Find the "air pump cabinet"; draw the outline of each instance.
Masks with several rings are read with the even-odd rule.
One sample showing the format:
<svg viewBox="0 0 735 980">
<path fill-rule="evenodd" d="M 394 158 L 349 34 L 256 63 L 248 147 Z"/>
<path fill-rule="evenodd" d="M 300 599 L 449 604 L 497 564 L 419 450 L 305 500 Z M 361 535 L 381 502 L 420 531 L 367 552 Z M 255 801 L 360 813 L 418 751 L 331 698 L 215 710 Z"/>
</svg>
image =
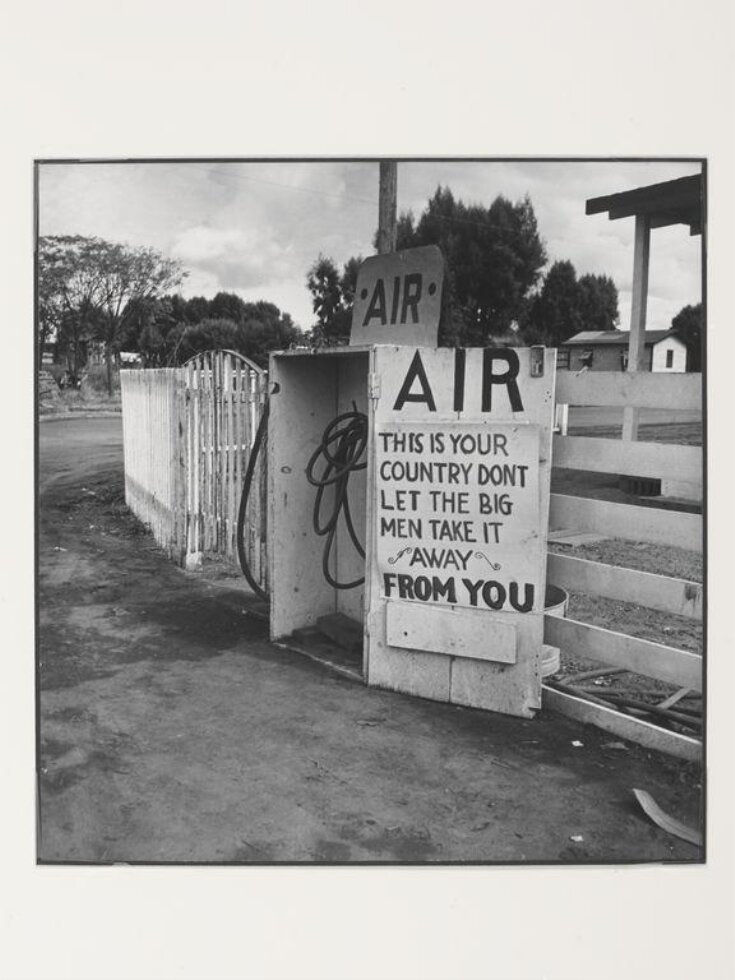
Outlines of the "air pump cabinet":
<svg viewBox="0 0 735 980">
<path fill-rule="evenodd" d="M 280 640 L 336 611 L 363 624 L 363 674 L 368 684 L 433 699 L 528 717 L 541 707 L 541 668 L 555 360 L 555 351 L 544 349 L 453 349 L 372 344 L 310 352 L 296 350 L 270 355 L 269 487 L 270 621 L 272 639 Z M 343 525 L 337 531 L 333 563 L 339 581 L 351 581 L 365 575 L 364 586 L 340 591 L 327 584 L 322 571 L 323 540 L 313 530 L 314 487 L 306 481 L 305 467 L 332 419 L 355 408 L 368 416 L 367 468 L 352 474 L 349 489 L 350 508 L 357 533 L 365 541 L 365 560 L 356 551 Z"/>
</svg>

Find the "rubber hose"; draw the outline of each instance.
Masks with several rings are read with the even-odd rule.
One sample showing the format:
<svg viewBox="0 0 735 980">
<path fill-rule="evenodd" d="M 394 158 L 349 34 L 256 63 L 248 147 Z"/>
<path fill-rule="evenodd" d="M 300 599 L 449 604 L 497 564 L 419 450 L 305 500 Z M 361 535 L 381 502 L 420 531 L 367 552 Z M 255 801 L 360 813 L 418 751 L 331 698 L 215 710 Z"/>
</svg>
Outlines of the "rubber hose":
<svg viewBox="0 0 735 980">
<path fill-rule="evenodd" d="M 365 559 L 365 551 L 356 534 L 349 505 L 348 484 L 351 473 L 367 468 L 367 461 L 362 459 L 367 445 L 368 433 L 367 416 L 355 409 L 335 417 L 325 430 L 320 444 L 310 458 L 306 468 L 307 479 L 317 490 L 313 514 L 313 526 L 317 535 L 326 536 L 322 562 L 323 573 L 327 582 L 335 589 L 352 589 L 364 583 L 364 576 L 351 582 L 339 582 L 330 570 L 330 558 L 340 516 L 343 515 L 351 541 L 361 558 Z M 324 520 L 321 513 L 325 490 L 329 485 L 334 487 L 333 503 L 331 513 Z M 325 464 L 320 475 L 315 475 L 315 468 L 321 460 Z"/>
<path fill-rule="evenodd" d="M 269 601 L 269 595 L 254 578 L 248 563 L 244 542 L 244 529 L 247 506 L 251 489 L 256 464 L 266 432 L 269 409 L 269 401 L 266 399 L 248 462 L 238 512 L 236 535 L 238 556 L 241 569 L 248 583 L 255 594 L 265 601 Z"/>
</svg>

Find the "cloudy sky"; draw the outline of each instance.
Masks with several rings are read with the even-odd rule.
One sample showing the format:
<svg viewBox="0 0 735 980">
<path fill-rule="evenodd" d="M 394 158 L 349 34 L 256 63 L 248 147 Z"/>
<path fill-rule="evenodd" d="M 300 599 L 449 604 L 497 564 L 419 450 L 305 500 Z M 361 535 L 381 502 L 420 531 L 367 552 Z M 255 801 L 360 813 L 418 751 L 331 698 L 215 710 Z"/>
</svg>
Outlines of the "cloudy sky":
<svg viewBox="0 0 735 980">
<path fill-rule="evenodd" d="M 148 245 L 180 260 L 189 273 L 182 290 L 185 296 L 213 296 L 219 290 L 236 292 L 246 300 L 264 299 L 275 303 L 306 330 L 313 324 L 311 301 L 305 283 L 307 270 L 321 252 L 341 265 L 352 255 L 370 256 L 377 219 L 378 164 L 373 162 L 241 163 L 221 162 L 157 163 L 43 164 L 40 168 L 39 214 L 41 235 L 82 234 L 137 245 Z M 419 214 L 438 184 L 447 185 L 466 203 L 489 205 L 498 193 L 515 201 L 529 193 L 550 260 L 571 259 L 579 273 L 609 274 L 619 289 L 621 328 L 628 329 L 633 252 L 633 218 L 610 222 L 606 215 L 585 216 L 585 199 L 699 172 L 698 163 L 537 162 L 430 162 L 398 162 L 398 208 Z M 683 305 L 701 301 L 700 237 L 690 237 L 688 227 L 679 225 L 652 231 L 648 328 L 665 328 Z"/>
</svg>

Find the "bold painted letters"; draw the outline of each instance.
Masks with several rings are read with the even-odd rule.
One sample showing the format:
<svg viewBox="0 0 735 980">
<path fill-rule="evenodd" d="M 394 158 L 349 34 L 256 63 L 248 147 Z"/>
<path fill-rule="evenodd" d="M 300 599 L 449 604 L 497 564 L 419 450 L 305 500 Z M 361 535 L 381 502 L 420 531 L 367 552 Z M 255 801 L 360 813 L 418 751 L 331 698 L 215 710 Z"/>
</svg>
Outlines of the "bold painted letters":
<svg viewBox="0 0 735 980">
<path fill-rule="evenodd" d="M 394 411 L 400 411 L 406 402 L 426 403 L 429 411 L 436 412 L 436 407 L 433 394 L 426 375 L 425 369 L 418 350 L 414 356 L 394 405 Z M 410 389 L 417 378 L 422 389 L 420 393 L 410 394 Z"/>
<path fill-rule="evenodd" d="M 514 412 L 524 411 L 518 386 L 516 380 L 520 367 L 519 357 L 512 348 L 485 348 L 483 352 L 482 412 L 490 412 L 492 408 L 492 388 L 496 385 L 504 385 L 507 389 L 511 407 Z M 509 368 L 502 374 L 493 374 L 492 366 L 495 360 L 505 361 Z"/>
</svg>

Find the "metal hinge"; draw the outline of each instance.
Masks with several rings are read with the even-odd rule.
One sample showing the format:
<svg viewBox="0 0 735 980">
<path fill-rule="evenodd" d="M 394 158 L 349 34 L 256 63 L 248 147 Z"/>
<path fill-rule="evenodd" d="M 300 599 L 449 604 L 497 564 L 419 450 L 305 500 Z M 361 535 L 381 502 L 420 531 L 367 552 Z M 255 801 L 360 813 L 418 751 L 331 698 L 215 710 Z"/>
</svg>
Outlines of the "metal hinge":
<svg viewBox="0 0 735 980">
<path fill-rule="evenodd" d="M 381 393 L 381 379 L 379 373 L 371 372 L 368 376 L 368 388 L 369 398 L 372 400 L 379 400 Z"/>
</svg>

